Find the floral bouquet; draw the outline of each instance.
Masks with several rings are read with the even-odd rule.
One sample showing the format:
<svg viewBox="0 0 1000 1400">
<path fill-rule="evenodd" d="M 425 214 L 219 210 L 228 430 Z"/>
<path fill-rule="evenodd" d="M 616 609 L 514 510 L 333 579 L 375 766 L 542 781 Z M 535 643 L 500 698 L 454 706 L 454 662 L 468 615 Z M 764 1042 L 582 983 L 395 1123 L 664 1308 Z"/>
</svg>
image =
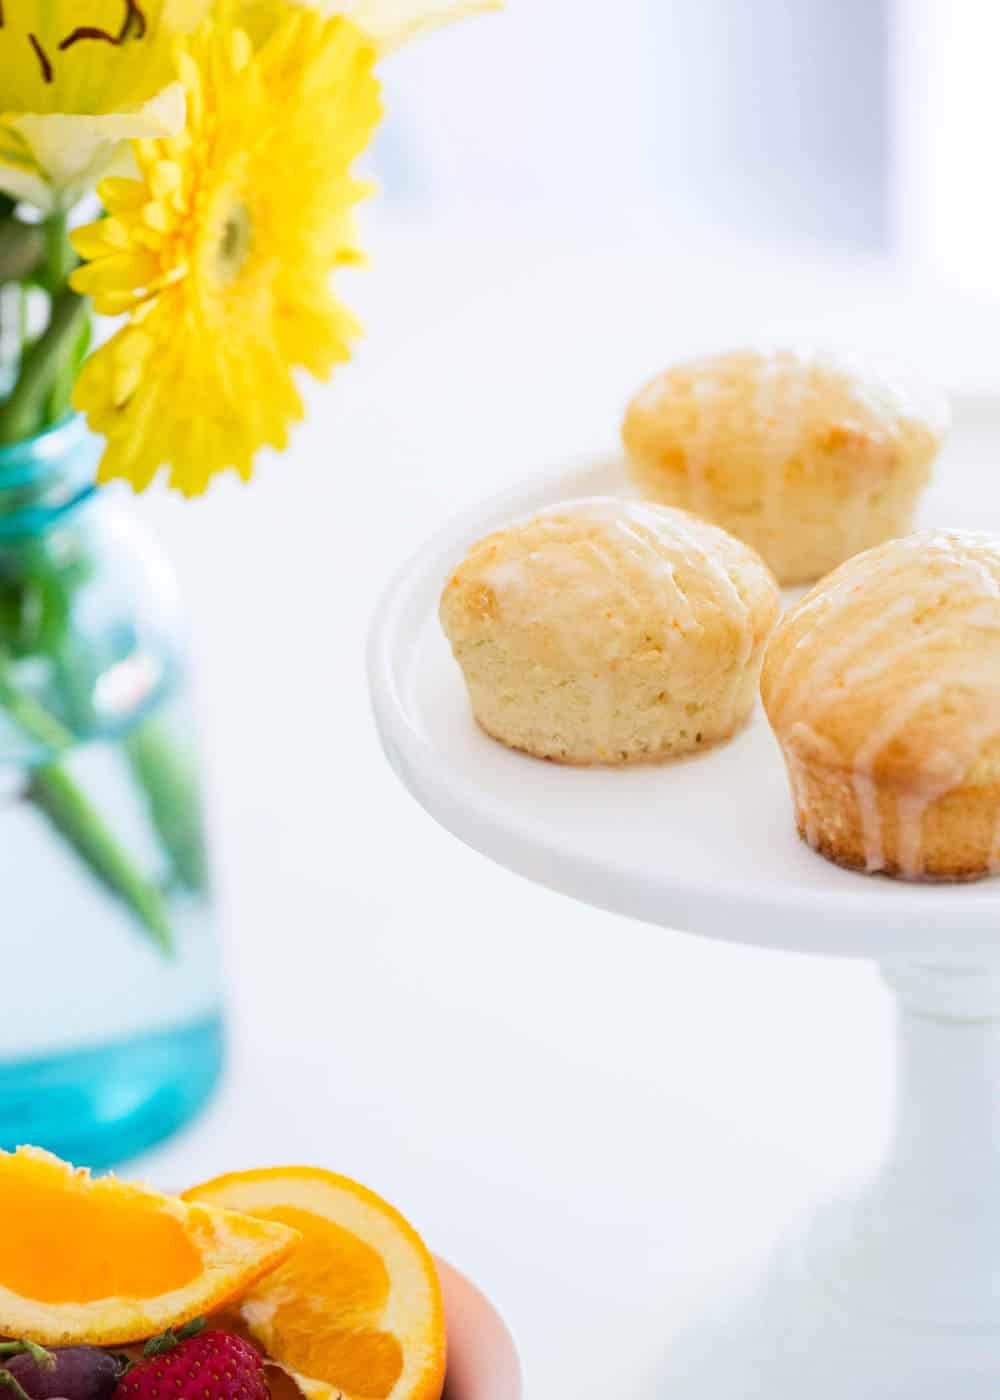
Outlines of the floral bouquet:
<svg viewBox="0 0 1000 1400">
<path fill-rule="evenodd" d="M 348 355 L 358 326 L 331 286 L 335 269 L 362 260 L 352 212 L 369 187 L 351 171 L 381 117 L 378 58 L 417 32 L 492 4 L 489 0 L 352 0 L 314 5 L 286 0 L 0 0 L 0 456 L 80 413 L 102 446 L 96 480 L 124 479 L 141 491 L 163 470 L 170 485 L 187 495 L 199 494 L 216 474 L 231 468 L 248 480 L 259 449 L 286 447 L 290 426 L 304 412 L 296 377 L 303 371 L 322 380 Z M 0 555 L 0 720 L 43 755 L 30 766 L 22 795 L 157 946 L 169 950 L 172 935 L 160 885 L 148 877 L 64 759 L 93 726 L 95 675 L 74 641 L 73 621 L 94 560 L 29 530 Z M 197 801 L 193 778 L 165 729 L 148 723 L 122 733 L 121 746 L 173 882 L 196 892 L 205 882 Z M 94 313 L 118 323 L 95 335 Z"/>
</svg>

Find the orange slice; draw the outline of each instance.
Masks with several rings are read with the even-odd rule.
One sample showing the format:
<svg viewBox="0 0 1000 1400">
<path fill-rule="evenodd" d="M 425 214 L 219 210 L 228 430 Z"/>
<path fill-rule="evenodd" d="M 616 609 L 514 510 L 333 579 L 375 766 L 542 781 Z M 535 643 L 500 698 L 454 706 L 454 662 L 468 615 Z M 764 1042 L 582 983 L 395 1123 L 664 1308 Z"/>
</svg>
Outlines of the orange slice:
<svg viewBox="0 0 1000 1400">
<path fill-rule="evenodd" d="M 393 1207 L 355 1181 L 318 1169 L 291 1166 L 222 1176 L 186 1193 L 185 1199 L 226 1207 L 294 1227 L 303 1238 L 289 1261 L 243 1296 L 240 1317 L 254 1339 L 311 1400 L 439 1400 L 444 1380 L 446 1348 L 441 1291 L 433 1260 L 418 1234 Z"/>
<path fill-rule="evenodd" d="M 298 1239 L 294 1230 L 280 1224 L 247 1218 L 205 1205 L 193 1205 L 108 1176 L 98 1180 L 37 1148 L 20 1148 L 15 1154 L 0 1153 L 0 1335 L 30 1338 L 44 1344 L 84 1343 L 114 1346 L 144 1339 L 222 1305 L 280 1264 L 290 1254 Z"/>
</svg>

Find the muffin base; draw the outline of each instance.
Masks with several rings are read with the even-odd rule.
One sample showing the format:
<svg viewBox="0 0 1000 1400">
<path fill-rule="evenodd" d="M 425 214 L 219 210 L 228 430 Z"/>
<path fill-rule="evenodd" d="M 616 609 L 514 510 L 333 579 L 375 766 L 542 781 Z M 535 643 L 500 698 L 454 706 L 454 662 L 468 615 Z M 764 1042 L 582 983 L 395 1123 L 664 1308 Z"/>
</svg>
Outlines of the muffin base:
<svg viewBox="0 0 1000 1400">
<path fill-rule="evenodd" d="M 859 780 L 852 771 L 805 763 L 786 752 L 785 757 L 791 783 L 797 828 L 803 841 L 825 858 L 847 869 L 912 881 L 969 882 L 1000 872 L 1000 782 L 957 787 L 931 800 L 877 781 Z"/>
<path fill-rule="evenodd" d="M 706 737 L 703 732 L 696 732 L 694 741 L 686 734 L 680 734 L 673 740 L 663 740 L 658 748 L 640 745 L 603 756 L 582 755 L 571 753 L 558 740 L 536 741 L 515 741 L 490 727 L 489 723 L 474 713 L 475 722 L 485 735 L 515 752 L 566 767 L 584 768 L 656 765 L 693 757 L 708 752 L 730 741 L 748 725 L 753 708 L 749 708 L 742 716 L 736 718 L 729 728 Z"/>
<path fill-rule="evenodd" d="M 756 702 L 763 645 L 759 644 L 737 674 L 722 667 L 682 678 L 661 656 L 636 669 L 615 668 L 603 673 L 574 672 L 548 667 L 529 667 L 493 642 L 457 651 L 474 717 L 485 734 L 515 750 L 571 766 L 620 766 L 636 763 L 658 763 L 700 752 L 727 741 L 746 724 Z"/>
</svg>

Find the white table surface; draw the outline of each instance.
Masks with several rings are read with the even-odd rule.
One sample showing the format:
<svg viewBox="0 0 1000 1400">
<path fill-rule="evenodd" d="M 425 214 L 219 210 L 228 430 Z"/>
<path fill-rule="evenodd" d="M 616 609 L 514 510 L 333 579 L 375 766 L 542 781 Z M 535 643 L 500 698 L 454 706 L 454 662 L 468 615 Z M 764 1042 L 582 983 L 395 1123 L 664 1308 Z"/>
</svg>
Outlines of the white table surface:
<svg viewBox="0 0 1000 1400">
<path fill-rule="evenodd" d="M 415 233 L 379 238 L 374 267 L 350 288 L 370 331 L 354 365 L 319 394 L 289 456 L 265 463 L 252 490 L 226 484 L 192 507 L 154 493 L 139 504 L 174 556 L 191 611 L 225 904 L 232 1043 L 228 1080 L 213 1107 L 195 1126 L 138 1164 L 140 1175 L 178 1185 L 241 1165 L 312 1160 L 360 1178 L 401 1206 L 436 1249 L 470 1274 L 503 1310 L 521 1346 L 529 1395 L 631 1400 L 649 1396 L 660 1355 L 702 1296 L 744 1265 L 815 1195 L 872 1163 L 884 1136 L 888 1111 L 888 1004 L 870 967 L 716 944 L 627 922 L 527 884 L 458 844 L 408 798 L 381 757 L 369 714 L 363 647 L 371 609 L 390 573 L 450 511 L 522 474 L 613 442 L 622 402 L 641 376 L 690 347 L 782 338 L 905 352 L 926 370 L 965 390 L 986 391 L 1000 358 L 990 316 L 936 297 L 907 298 L 875 267 L 684 258 L 639 236 L 630 246 L 574 253 L 528 237 L 457 239 Z"/>
</svg>

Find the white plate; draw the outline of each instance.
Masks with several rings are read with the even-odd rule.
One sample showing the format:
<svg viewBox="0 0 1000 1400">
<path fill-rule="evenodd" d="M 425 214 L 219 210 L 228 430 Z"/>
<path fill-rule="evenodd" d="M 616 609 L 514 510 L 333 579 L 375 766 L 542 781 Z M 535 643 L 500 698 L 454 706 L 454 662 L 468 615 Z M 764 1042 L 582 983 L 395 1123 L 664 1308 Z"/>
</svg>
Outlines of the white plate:
<svg viewBox="0 0 1000 1400">
<path fill-rule="evenodd" d="M 620 463 L 581 464 L 527 483 L 453 520 L 406 565 L 383 598 L 373 624 L 369 661 L 373 703 L 383 745 L 399 776 L 431 814 L 469 845 L 530 879 L 609 910 L 712 937 L 796 950 L 951 963 L 983 961 L 1000 952 L 1000 880 L 961 886 L 913 885 L 841 870 L 810 851 L 796 835 L 783 763 L 759 705 L 750 726 L 732 742 L 699 757 L 656 767 L 574 770 L 516 754 L 485 736 L 473 722 L 462 679 L 436 620 L 441 585 L 470 542 L 517 515 L 572 496 L 628 491 Z M 1000 415 L 990 401 L 959 404 L 955 428 L 922 511 L 921 523 L 1000 530 Z"/>
</svg>

